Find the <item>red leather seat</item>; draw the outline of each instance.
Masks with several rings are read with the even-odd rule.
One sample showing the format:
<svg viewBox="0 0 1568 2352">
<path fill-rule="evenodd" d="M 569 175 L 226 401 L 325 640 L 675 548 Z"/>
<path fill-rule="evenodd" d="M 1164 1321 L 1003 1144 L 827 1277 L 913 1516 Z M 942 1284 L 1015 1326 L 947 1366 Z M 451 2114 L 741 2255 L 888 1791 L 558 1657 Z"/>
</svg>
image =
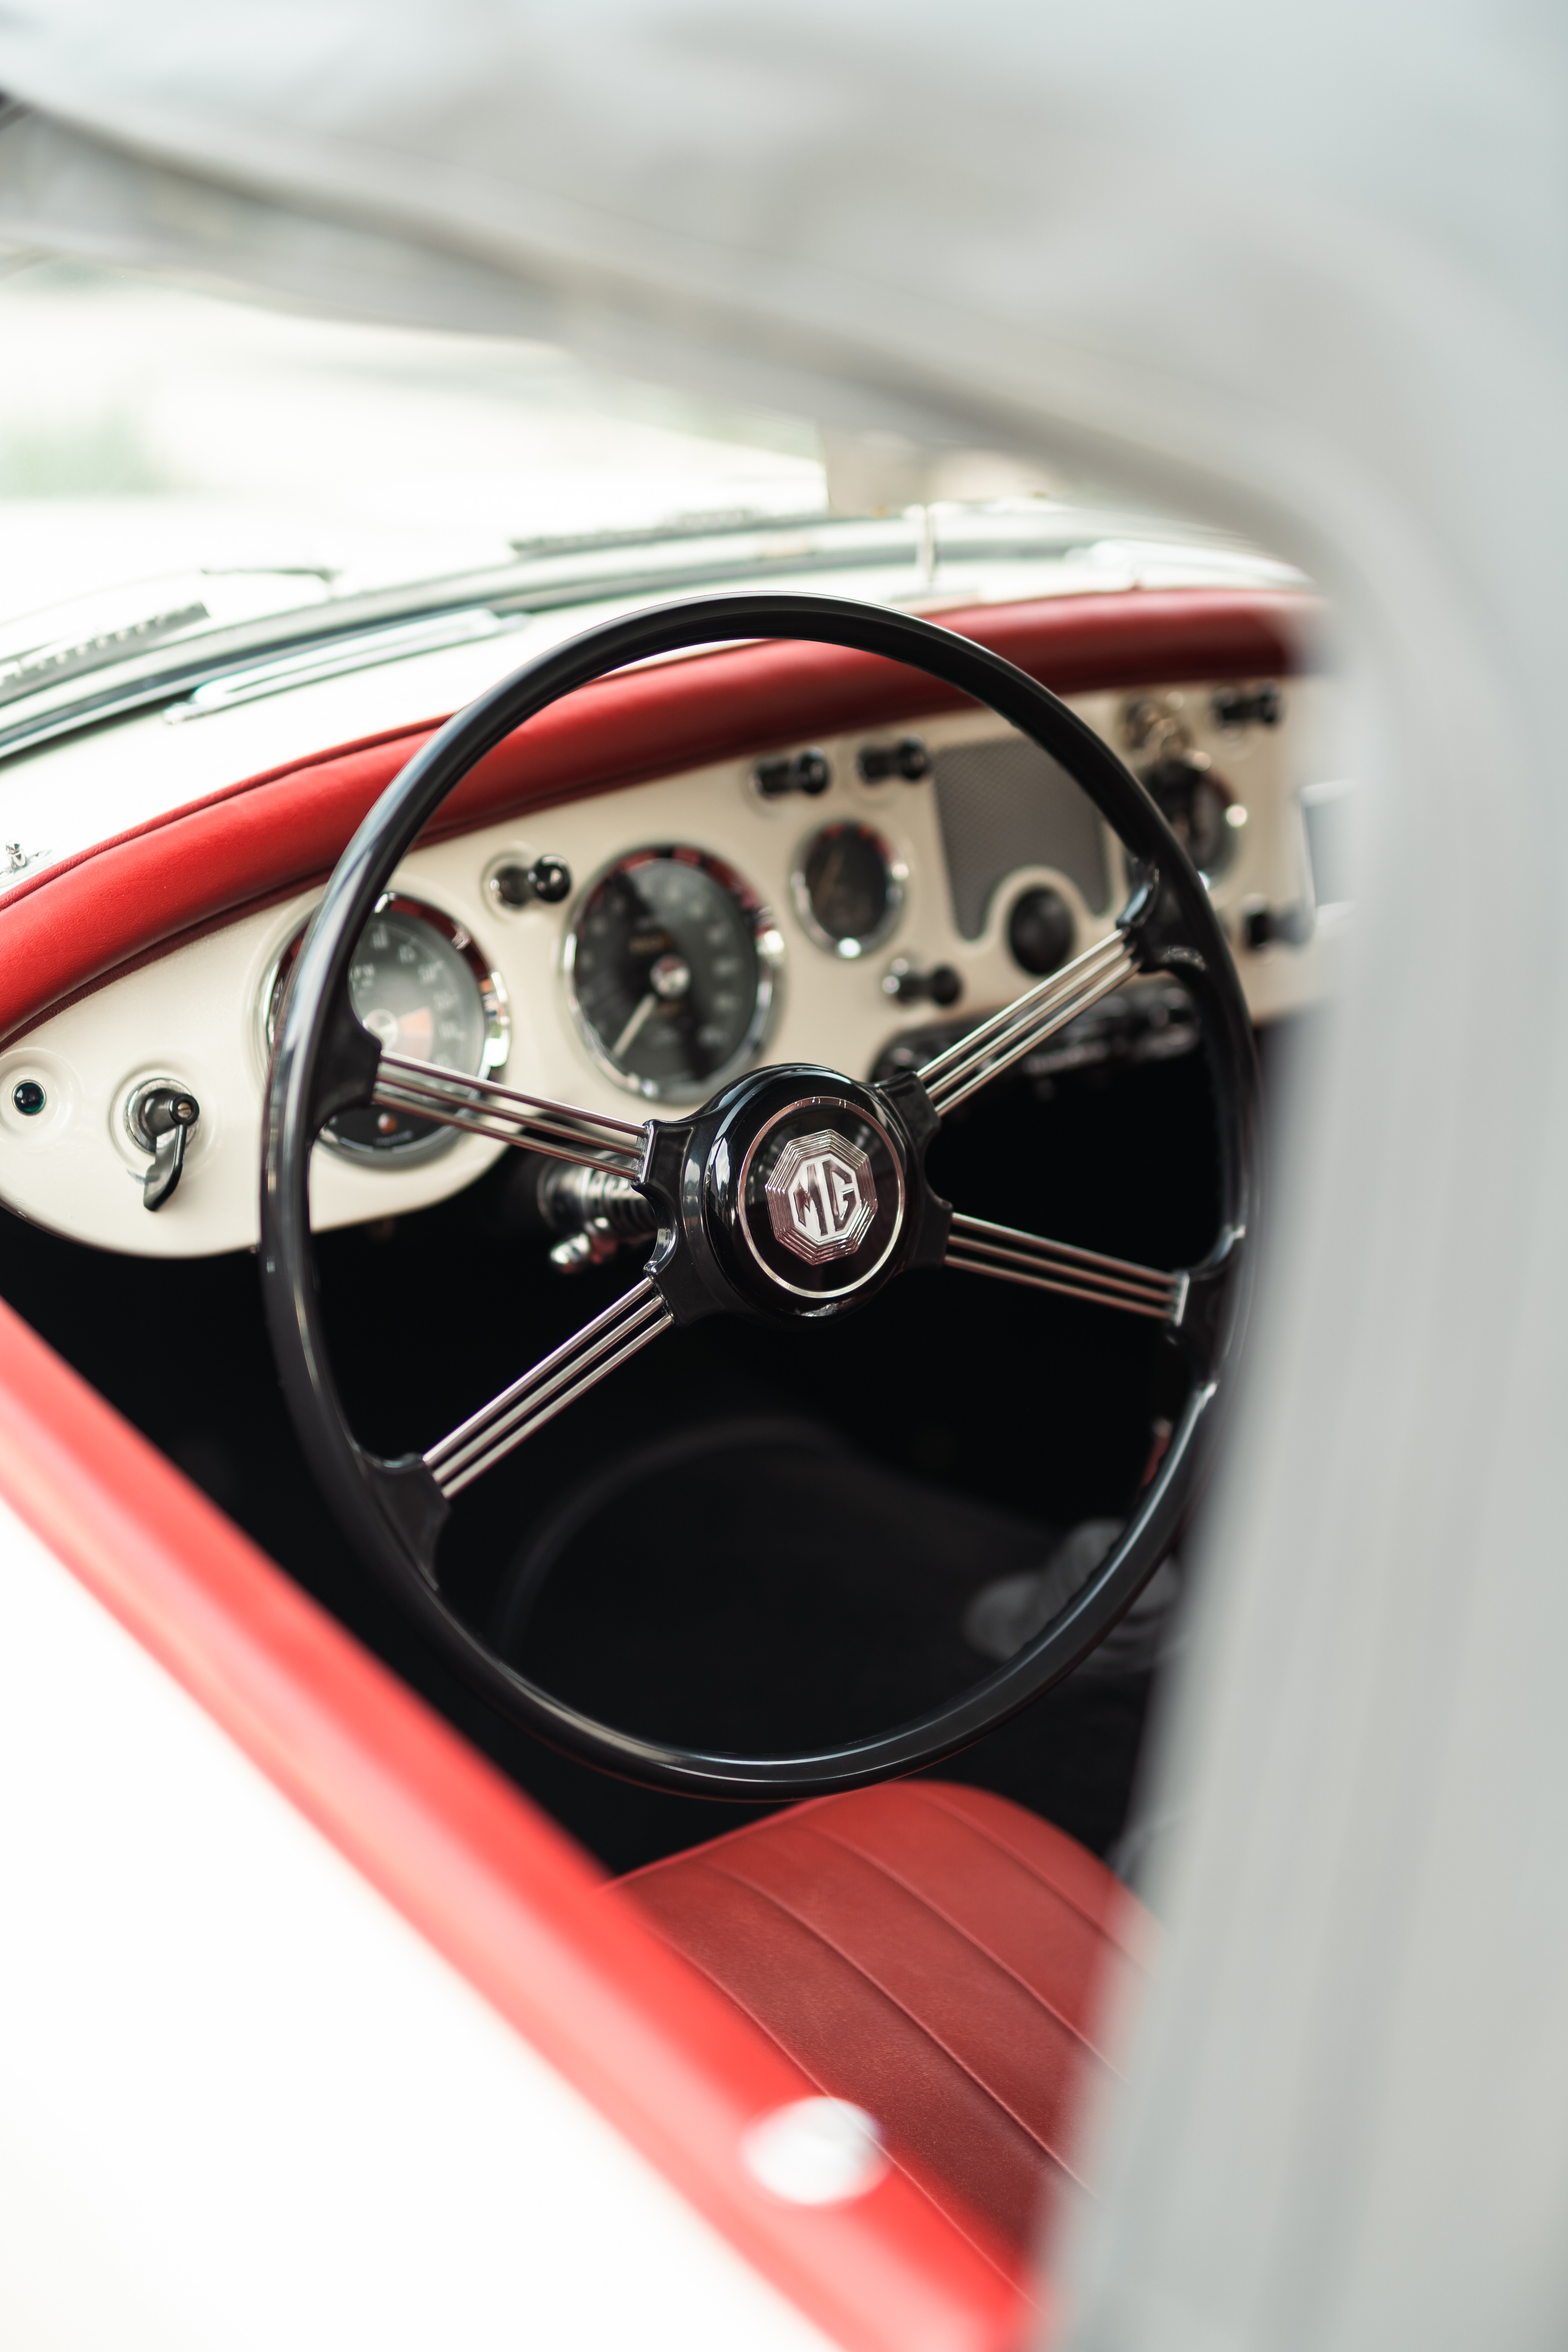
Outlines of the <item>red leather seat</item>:
<svg viewBox="0 0 1568 2352">
<path fill-rule="evenodd" d="M 891 2158 L 963 2228 L 976 2215 L 1020 2252 L 1036 2248 L 1050 2195 L 1083 2179 L 1075 2127 L 1095 2080 L 1107 2067 L 1100 2027 L 1147 1947 L 1150 1916 L 1109 1870 L 1067 1835 L 1005 1799 L 971 1788 L 922 1780 L 811 1801 L 620 1881 L 660 1932 L 788 2053 L 823 2092 L 856 2102 L 882 2124 Z"/>
</svg>

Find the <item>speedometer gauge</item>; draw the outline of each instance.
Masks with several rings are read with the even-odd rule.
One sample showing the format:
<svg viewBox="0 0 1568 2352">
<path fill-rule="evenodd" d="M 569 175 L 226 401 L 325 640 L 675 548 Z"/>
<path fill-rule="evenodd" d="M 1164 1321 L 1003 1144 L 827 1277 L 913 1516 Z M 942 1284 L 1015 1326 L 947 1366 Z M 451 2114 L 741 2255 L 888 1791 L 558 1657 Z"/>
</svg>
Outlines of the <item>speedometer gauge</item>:
<svg viewBox="0 0 1568 2352">
<path fill-rule="evenodd" d="M 621 857 L 591 887 L 568 930 L 564 964 L 569 1003 L 595 1059 L 623 1085 L 652 1099 L 700 1098 L 747 1064 L 766 1033 L 782 947 L 770 913 L 749 886 L 726 864 L 693 847 L 672 845 L 642 848 Z"/>
<path fill-rule="evenodd" d="M 385 1051 L 473 1076 L 486 1075 L 506 1061 L 509 1028 L 503 991 L 467 932 L 434 908 L 398 894 L 382 898 L 360 939 L 348 976 L 353 1010 Z M 456 1141 L 456 1130 L 402 1111 L 368 1107 L 342 1112 L 323 1129 L 323 1141 L 346 1156 L 400 1165 L 432 1156 Z M 279 963 L 268 996 L 267 1028 L 270 1039 L 302 932 L 292 940 Z"/>
</svg>

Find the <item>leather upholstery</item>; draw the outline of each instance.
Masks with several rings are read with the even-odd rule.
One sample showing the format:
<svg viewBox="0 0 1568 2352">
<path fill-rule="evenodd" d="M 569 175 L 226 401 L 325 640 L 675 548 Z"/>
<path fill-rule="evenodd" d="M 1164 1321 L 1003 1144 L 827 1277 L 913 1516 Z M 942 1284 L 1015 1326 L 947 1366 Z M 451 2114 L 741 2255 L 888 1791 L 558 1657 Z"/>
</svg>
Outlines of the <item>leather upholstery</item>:
<svg viewBox="0 0 1568 2352">
<path fill-rule="evenodd" d="M 89 989 L 222 922 L 325 878 L 374 800 L 440 723 L 434 716 L 427 727 L 396 730 L 234 783 L 124 832 L 0 891 L 0 1039 L 7 1041 Z M 773 642 L 621 672 L 552 706 L 489 754 L 451 796 L 426 840 L 658 775 L 856 727 L 899 723 L 931 710 L 963 706 L 963 698 L 894 664 L 835 646 Z M 942 612 L 942 621 L 1036 673 L 1061 693 L 1141 683 L 1150 677 L 1249 677 L 1293 670 L 1298 626 L 1311 616 L 1312 602 L 1290 591 L 1142 590 Z"/>
<path fill-rule="evenodd" d="M 619 1882 L 661 1933 L 776 2041 L 824 2092 L 856 2101 L 881 2122 L 892 2158 L 960 2227 L 976 2217 L 1019 2251 L 1036 2245 L 1049 2200 L 1084 2178 L 1077 2126 L 1106 2063 L 1100 2027 L 1139 1969 L 1151 1926 L 1142 1907 L 1105 1866 L 1061 1832 L 1001 1797 L 972 1788 L 920 1780 L 808 1802 Z"/>
</svg>

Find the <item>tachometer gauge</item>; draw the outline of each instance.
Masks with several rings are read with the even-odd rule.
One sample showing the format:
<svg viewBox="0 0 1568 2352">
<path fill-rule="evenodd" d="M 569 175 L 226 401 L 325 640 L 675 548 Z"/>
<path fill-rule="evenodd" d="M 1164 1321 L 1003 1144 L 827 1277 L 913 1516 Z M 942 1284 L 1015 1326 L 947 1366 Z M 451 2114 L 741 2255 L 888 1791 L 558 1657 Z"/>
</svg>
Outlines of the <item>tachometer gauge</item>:
<svg viewBox="0 0 1568 2352">
<path fill-rule="evenodd" d="M 382 899 L 359 941 L 348 979 L 353 1010 L 385 1051 L 478 1076 L 497 1070 L 506 1060 L 509 1025 L 502 987 L 465 930 L 437 910 L 419 901 L 391 893 Z M 404 1112 L 365 1106 L 340 1114 L 323 1130 L 323 1141 L 346 1156 L 400 1165 L 432 1156 L 458 1140 L 456 1130 Z M 302 932 L 290 942 L 279 964 L 269 994 L 267 1024 L 269 1040 Z"/>
<path fill-rule="evenodd" d="M 881 835 L 867 824 L 839 820 L 823 826 L 808 839 L 791 879 L 801 922 L 817 943 L 843 958 L 856 958 L 880 944 L 894 929 L 901 908 L 905 870 Z"/>
<path fill-rule="evenodd" d="M 678 845 L 641 848 L 620 858 L 593 884 L 570 926 L 564 950 L 565 980 L 571 1008 L 593 1055 L 623 1086 L 654 1099 L 700 1098 L 745 1066 L 761 1044 L 767 1028 L 782 948 L 770 914 L 755 894 L 730 866 L 695 848 Z"/>
</svg>

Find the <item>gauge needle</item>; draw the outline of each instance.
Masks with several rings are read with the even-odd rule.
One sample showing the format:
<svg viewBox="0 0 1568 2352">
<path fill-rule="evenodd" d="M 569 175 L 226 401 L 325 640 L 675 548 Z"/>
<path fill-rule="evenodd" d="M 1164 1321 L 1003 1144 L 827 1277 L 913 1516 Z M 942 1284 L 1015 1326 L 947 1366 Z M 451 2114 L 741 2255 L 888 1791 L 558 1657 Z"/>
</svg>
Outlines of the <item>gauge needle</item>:
<svg viewBox="0 0 1568 2352">
<path fill-rule="evenodd" d="M 612 1058 L 618 1061 L 628 1050 L 650 1015 L 657 1008 L 660 1000 L 657 993 L 651 991 L 646 994 L 631 1015 L 611 1048 Z"/>
<path fill-rule="evenodd" d="M 840 838 L 833 843 L 818 884 L 818 890 L 822 906 L 828 908 L 834 906 L 841 872 L 845 862 L 846 849 L 844 841 Z"/>
</svg>

